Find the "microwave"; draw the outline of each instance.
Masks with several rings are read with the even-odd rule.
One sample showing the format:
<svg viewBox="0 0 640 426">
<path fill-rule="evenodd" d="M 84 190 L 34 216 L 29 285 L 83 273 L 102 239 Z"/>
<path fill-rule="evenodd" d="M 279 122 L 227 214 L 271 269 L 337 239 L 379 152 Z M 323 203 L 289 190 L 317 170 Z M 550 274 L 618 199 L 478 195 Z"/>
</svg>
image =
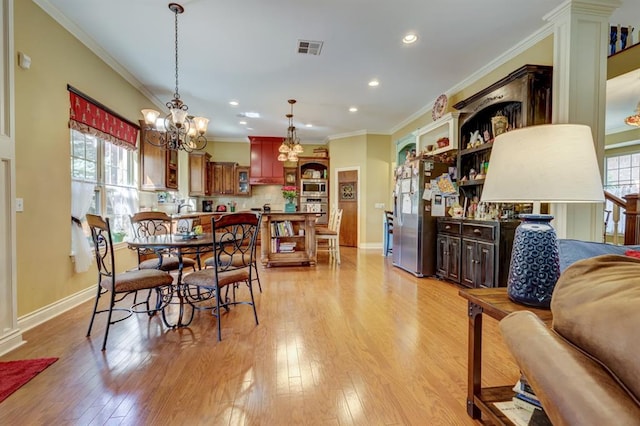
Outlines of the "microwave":
<svg viewBox="0 0 640 426">
<path fill-rule="evenodd" d="M 326 179 L 301 179 L 301 195 L 303 196 L 322 197 L 326 197 L 328 193 L 328 185 Z"/>
</svg>

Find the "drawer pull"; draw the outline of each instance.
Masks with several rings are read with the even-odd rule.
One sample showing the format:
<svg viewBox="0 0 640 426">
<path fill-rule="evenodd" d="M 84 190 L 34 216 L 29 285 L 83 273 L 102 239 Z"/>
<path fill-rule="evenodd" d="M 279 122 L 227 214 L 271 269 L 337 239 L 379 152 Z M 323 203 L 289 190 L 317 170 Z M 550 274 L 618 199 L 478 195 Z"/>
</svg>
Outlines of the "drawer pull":
<svg viewBox="0 0 640 426">
<path fill-rule="evenodd" d="M 447 230 L 451 229 L 451 226 L 450 225 L 446 225 L 445 228 Z"/>
<path fill-rule="evenodd" d="M 480 234 L 483 232 L 479 229 L 477 228 L 473 230 L 473 233 L 476 234 Z"/>
</svg>

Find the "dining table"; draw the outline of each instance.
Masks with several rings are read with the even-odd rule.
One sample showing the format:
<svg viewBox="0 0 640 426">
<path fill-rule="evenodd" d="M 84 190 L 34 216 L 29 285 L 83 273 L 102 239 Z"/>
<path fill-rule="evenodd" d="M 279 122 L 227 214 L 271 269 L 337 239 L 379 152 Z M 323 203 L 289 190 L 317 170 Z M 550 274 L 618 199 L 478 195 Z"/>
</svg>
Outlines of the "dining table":
<svg viewBox="0 0 640 426">
<path fill-rule="evenodd" d="M 183 262 L 184 255 L 194 255 L 195 257 L 198 269 L 202 268 L 201 259 L 202 254 L 213 252 L 213 233 L 196 234 L 190 233 L 188 234 L 168 234 L 154 235 L 126 238 L 125 241 L 130 249 L 147 249 L 154 252 L 159 256 L 167 254 L 175 255 L 178 259 L 179 265 L 176 281 L 174 288 L 174 293 L 179 297 L 179 312 L 177 322 L 172 325 L 165 318 L 165 322 L 174 327 L 188 326 L 193 318 L 193 310 L 191 316 L 188 321 L 184 321 L 184 316 L 186 300 L 186 296 L 185 289 L 182 288 Z M 217 242 L 221 238 L 216 238 Z"/>
</svg>

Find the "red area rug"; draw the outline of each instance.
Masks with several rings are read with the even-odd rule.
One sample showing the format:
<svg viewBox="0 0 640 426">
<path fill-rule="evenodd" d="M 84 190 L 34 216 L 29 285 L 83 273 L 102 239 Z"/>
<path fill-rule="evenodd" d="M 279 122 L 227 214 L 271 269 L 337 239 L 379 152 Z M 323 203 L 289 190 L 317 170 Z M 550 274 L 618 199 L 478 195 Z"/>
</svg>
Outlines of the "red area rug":
<svg viewBox="0 0 640 426">
<path fill-rule="evenodd" d="M 39 373 L 59 359 L 57 358 L 39 358 L 41 359 L 22 360 L 16 361 L 0 362 L 0 403 L 14 392 L 29 381 Z"/>
</svg>

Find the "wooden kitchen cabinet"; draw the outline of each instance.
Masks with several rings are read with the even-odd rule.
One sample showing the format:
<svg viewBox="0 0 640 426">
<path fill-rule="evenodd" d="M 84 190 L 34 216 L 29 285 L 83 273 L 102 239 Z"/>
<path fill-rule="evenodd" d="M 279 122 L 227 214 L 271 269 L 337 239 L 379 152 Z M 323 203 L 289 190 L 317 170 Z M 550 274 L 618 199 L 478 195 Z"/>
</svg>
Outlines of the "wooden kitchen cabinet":
<svg viewBox="0 0 640 426">
<path fill-rule="evenodd" d="M 189 154 L 189 196 L 207 196 L 211 194 L 211 170 L 209 166 L 211 155 L 205 152 L 193 152 Z"/>
<path fill-rule="evenodd" d="M 235 195 L 242 196 L 251 196 L 250 173 L 250 166 L 237 166 L 235 169 L 235 184 L 236 182 L 235 191 Z"/>
<path fill-rule="evenodd" d="M 168 150 L 148 143 L 147 139 L 154 140 L 158 140 L 160 136 L 159 132 L 146 130 L 144 121 L 140 121 L 141 128 L 140 139 L 140 157 L 139 161 L 140 167 L 140 189 L 153 191 L 157 190 L 178 189 L 178 160 L 177 151 Z"/>
<path fill-rule="evenodd" d="M 230 162 L 211 162 L 210 165 L 212 172 L 212 188 L 211 195 L 235 195 L 236 179 L 235 170 L 238 163 Z"/>
<path fill-rule="evenodd" d="M 251 142 L 250 182 L 251 185 L 266 184 L 277 184 L 284 185 L 283 166 L 283 162 L 278 161 L 279 150 L 278 150 L 284 139 L 285 138 L 279 137 L 248 136 Z"/>
</svg>

